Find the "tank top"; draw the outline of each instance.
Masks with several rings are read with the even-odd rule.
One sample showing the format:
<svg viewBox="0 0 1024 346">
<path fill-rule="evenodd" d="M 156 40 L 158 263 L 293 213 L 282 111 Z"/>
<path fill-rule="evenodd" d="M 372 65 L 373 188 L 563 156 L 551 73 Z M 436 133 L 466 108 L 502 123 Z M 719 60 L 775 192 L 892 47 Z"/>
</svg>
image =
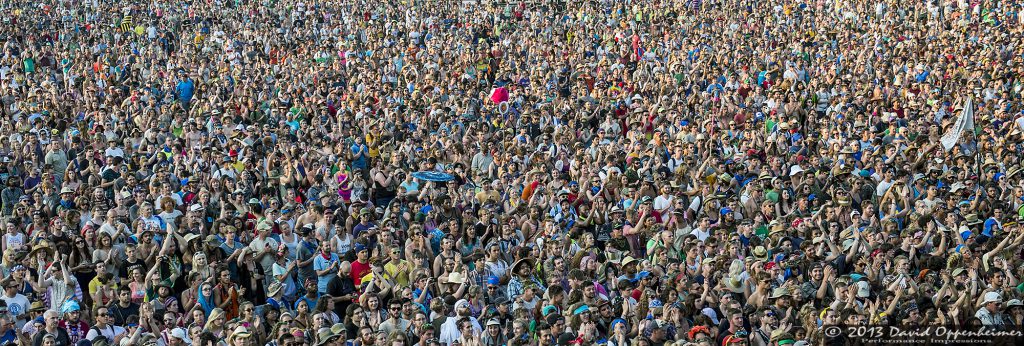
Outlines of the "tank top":
<svg viewBox="0 0 1024 346">
<path fill-rule="evenodd" d="M 283 236 L 279 237 L 281 243 L 285 245 L 288 249 L 289 259 L 293 259 L 296 258 L 297 250 L 300 243 L 300 237 L 293 233 L 292 236 L 294 241 L 286 241 Z"/>
<path fill-rule="evenodd" d="M 375 178 L 373 181 L 373 185 L 377 198 L 383 199 L 386 198 L 393 198 L 397 195 L 395 190 L 394 184 L 387 186 L 381 185 Z"/>
<path fill-rule="evenodd" d="M 337 247 L 335 250 L 336 253 L 343 255 L 349 252 L 352 248 L 353 240 L 351 237 L 347 237 L 344 239 L 335 234 L 334 239 Z"/>
</svg>

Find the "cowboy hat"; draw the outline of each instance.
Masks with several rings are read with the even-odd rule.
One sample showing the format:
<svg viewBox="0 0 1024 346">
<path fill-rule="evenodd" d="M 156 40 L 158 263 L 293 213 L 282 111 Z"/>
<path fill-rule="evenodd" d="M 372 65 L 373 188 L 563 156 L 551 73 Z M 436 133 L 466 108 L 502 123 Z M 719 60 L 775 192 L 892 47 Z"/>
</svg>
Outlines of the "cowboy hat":
<svg viewBox="0 0 1024 346">
<path fill-rule="evenodd" d="M 974 225 L 979 224 L 983 222 L 978 218 L 977 214 L 971 213 L 972 214 L 967 214 L 965 217 L 965 222 L 969 225 Z"/>
<path fill-rule="evenodd" d="M 467 277 L 466 276 L 459 272 L 451 272 L 447 277 L 448 283 L 452 283 L 459 284 L 465 283 L 467 281 Z"/>
<path fill-rule="evenodd" d="M 233 344 L 235 339 L 242 338 L 247 338 L 252 336 L 249 330 L 244 326 L 237 326 L 232 332 L 228 338 L 229 344 Z"/>
<path fill-rule="evenodd" d="M 534 263 L 533 259 L 527 258 L 522 258 L 513 263 L 512 267 L 511 268 L 513 273 L 518 273 L 519 266 L 525 264 L 532 268 L 534 267 Z"/>
<path fill-rule="evenodd" d="M 219 247 L 222 243 L 222 242 L 216 235 L 210 234 L 212 235 L 208 235 L 205 239 L 204 242 L 207 246 L 214 247 Z"/>
<path fill-rule="evenodd" d="M 28 255 L 30 258 L 36 255 L 38 251 L 47 251 L 47 257 L 52 257 L 54 250 L 48 240 L 42 240 L 35 245 L 34 245 Z"/>
<path fill-rule="evenodd" d="M 742 281 L 736 277 L 728 277 L 723 280 L 726 287 L 731 291 L 735 293 L 741 293 L 745 290 L 742 285 Z"/>
<path fill-rule="evenodd" d="M 275 282 L 268 286 L 268 291 L 267 295 L 268 297 L 272 297 L 276 295 L 281 291 L 282 287 L 281 283 L 277 282 Z"/>
<path fill-rule="evenodd" d="M 334 332 L 329 328 L 321 328 L 317 333 L 317 340 L 319 340 L 316 346 L 324 345 L 337 339 L 340 335 Z"/>
<path fill-rule="evenodd" d="M 767 260 L 768 256 L 768 252 L 764 246 L 756 246 L 752 251 L 752 255 L 757 259 L 762 261 Z"/>
<path fill-rule="evenodd" d="M 183 237 L 186 244 L 200 237 L 200 235 L 192 233 L 188 233 L 190 234 L 187 234 Z"/>
<path fill-rule="evenodd" d="M 627 255 L 621 262 L 621 266 L 625 267 L 626 266 L 631 264 L 635 264 L 637 261 L 636 259 L 631 256 L 629 256 Z"/>
<path fill-rule="evenodd" d="M 1022 168 L 1019 165 L 1015 165 L 1010 168 L 1006 174 L 1005 178 L 1008 179 L 1012 178 L 1021 172 Z"/>
<path fill-rule="evenodd" d="M 851 204 L 851 200 L 850 200 L 849 196 L 843 195 L 841 196 L 837 196 L 836 200 L 838 205 L 843 206 L 847 206 Z"/>
<path fill-rule="evenodd" d="M 769 225 L 770 226 L 770 230 L 769 235 L 774 235 L 785 231 L 785 225 L 784 225 L 777 220 L 773 220 Z"/>
</svg>

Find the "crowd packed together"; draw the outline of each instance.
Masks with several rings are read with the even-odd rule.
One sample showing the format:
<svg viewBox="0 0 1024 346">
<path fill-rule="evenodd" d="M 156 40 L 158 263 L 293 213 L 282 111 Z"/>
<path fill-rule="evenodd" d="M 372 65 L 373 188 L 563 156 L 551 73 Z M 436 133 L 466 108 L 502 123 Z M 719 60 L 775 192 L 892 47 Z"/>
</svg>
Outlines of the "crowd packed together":
<svg viewBox="0 0 1024 346">
<path fill-rule="evenodd" d="M 1019 331 L 1024 325 L 1024 173 L 1024 104 L 1024 5 L 1006 0 L 855 1 L 851 0 L 530 0 L 358 0 L 20 1 L 0 0 L 0 233 L 0 345 L 287 346 L 314 345 L 464 346 L 629 345 L 759 346 L 844 345 L 856 341 L 847 333 L 825 333 L 832 326 L 945 326 L 966 330 Z"/>
</svg>

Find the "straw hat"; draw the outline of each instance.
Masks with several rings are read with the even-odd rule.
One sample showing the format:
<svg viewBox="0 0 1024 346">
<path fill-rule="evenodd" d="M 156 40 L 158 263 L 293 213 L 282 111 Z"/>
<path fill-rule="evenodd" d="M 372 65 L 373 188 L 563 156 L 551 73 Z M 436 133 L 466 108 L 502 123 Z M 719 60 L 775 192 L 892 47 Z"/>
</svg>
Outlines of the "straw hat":
<svg viewBox="0 0 1024 346">
<path fill-rule="evenodd" d="M 467 277 L 461 273 L 459 272 L 451 272 L 447 277 L 448 283 L 461 284 L 466 282 L 467 281 Z"/>
<path fill-rule="evenodd" d="M 52 246 L 48 240 L 42 240 L 35 245 L 34 245 L 28 255 L 31 258 L 35 256 L 40 251 L 44 251 L 47 253 L 47 257 L 52 257 L 54 253 Z"/>
<path fill-rule="evenodd" d="M 777 220 L 773 220 L 769 225 L 770 226 L 770 230 L 769 235 L 774 235 L 785 231 L 785 225 L 784 225 Z"/>
<path fill-rule="evenodd" d="M 1022 168 L 1018 165 L 1013 165 L 1008 171 L 1005 178 L 1008 179 L 1012 178 L 1021 172 Z"/>
<path fill-rule="evenodd" d="M 850 200 L 849 196 L 843 195 L 842 196 L 838 196 L 836 199 L 837 204 L 841 206 L 847 206 L 851 204 L 851 200 Z"/>
<path fill-rule="evenodd" d="M 233 344 L 235 339 L 244 338 L 248 338 L 252 336 L 248 329 L 244 326 L 237 326 L 228 338 L 229 344 Z"/>
<path fill-rule="evenodd" d="M 723 280 L 726 287 L 731 291 L 735 293 L 741 293 L 745 290 L 742 285 L 742 281 L 735 277 L 728 277 Z"/>
<path fill-rule="evenodd" d="M 534 263 L 533 259 L 529 258 L 522 258 L 513 263 L 513 264 L 511 268 L 513 273 L 518 273 L 519 271 L 519 267 L 524 264 L 528 265 L 531 269 L 532 268 L 534 267 Z"/>
<path fill-rule="evenodd" d="M 183 237 L 186 244 L 191 242 L 196 239 L 200 237 L 200 235 L 194 233 L 190 233 L 188 234 L 187 234 Z"/>
<path fill-rule="evenodd" d="M 752 250 L 752 255 L 757 259 L 763 261 L 768 259 L 768 252 L 764 246 L 759 245 Z"/>
<path fill-rule="evenodd" d="M 316 346 L 321 346 L 336 340 L 340 335 L 334 332 L 329 328 L 321 328 L 317 333 L 317 338 L 318 342 L 317 342 Z"/>
<path fill-rule="evenodd" d="M 625 256 L 621 262 L 621 266 L 624 267 L 628 265 L 633 264 L 637 262 L 637 260 L 631 256 Z"/>
<path fill-rule="evenodd" d="M 268 286 L 268 291 L 267 295 L 268 297 L 272 297 L 276 295 L 281 291 L 282 287 L 281 283 L 277 282 L 275 282 Z"/>
<path fill-rule="evenodd" d="M 978 218 L 977 214 L 971 213 L 973 214 L 967 214 L 965 217 L 965 222 L 969 225 L 974 225 L 979 224 L 983 222 Z"/>
</svg>

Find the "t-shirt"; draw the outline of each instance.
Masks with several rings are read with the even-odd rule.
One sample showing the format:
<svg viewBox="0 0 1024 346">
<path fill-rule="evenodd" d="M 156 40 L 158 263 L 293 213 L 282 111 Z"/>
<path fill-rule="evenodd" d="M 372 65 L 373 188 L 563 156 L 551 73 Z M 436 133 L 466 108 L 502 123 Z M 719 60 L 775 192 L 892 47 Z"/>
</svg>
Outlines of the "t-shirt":
<svg viewBox="0 0 1024 346">
<path fill-rule="evenodd" d="M 48 333 L 44 330 L 39 331 L 32 339 L 32 345 L 37 346 L 42 345 L 43 337 L 49 334 L 55 335 L 55 346 L 71 346 L 70 338 L 67 332 L 62 328 L 57 328 L 54 333 Z"/>
<path fill-rule="evenodd" d="M 357 287 L 361 285 L 361 281 L 362 277 L 371 272 L 370 264 L 368 263 L 361 262 L 357 260 L 352 262 L 350 275 L 354 283 Z"/>
<path fill-rule="evenodd" d="M 5 295 L 0 296 L 0 300 L 2 300 L 6 303 L 8 312 L 16 318 L 16 325 L 19 329 L 25 324 L 24 315 L 30 306 L 30 302 L 24 295 L 16 293 L 13 297 L 8 297 Z"/>
<path fill-rule="evenodd" d="M 264 253 L 261 258 L 256 258 L 262 267 L 267 271 L 272 268 L 274 261 L 273 251 L 275 251 L 278 246 L 278 242 L 272 238 L 268 237 L 264 239 L 257 238 L 252 240 L 248 248 L 255 255 L 269 248 L 270 252 Z"/>
<path fill-rule="evenodd" d="M 339 262 L 339 258 L 337 254 L 331 253 L 329 259 L 325 259 L 322 254 L 318 253 L 314 259 L 313 264 L 314 271 L 323 271 L 330 267 L 335 262 Z M 333 271 L 317 277 L 317 288 L 319 293 L 326 293 L 327 285 L 334 276 L 338 275 Z"/>
<path fill-rule="evenodd" d="M 109 310 L 112 315 L 113 313 L 113 325 L 122 325 L 126 323 L 126 319 L 130 316 L 139 314 L 139 305 L 133 302 L 129 302 L 128 307 L 121 307 L 116 301 L 114 304 L 110 305 Z"/>
<path fill-rule="evenodd" d="M 86 335 L 86 339 L 94 342 L 96 338 L 101 335 L 105 337 L 109 341 L 113 341 L 119 335 L 125 333 L 125 329 L 121 327 L 113 325 L 108 325 L 108 326 L 101 328 L 97 326 L 93 326 Z"/>
<path fill-rule="evenodd" d="M 297 254 L 296 258 L 300 261 L 304 261 L 308 260 L 313 256 L 317 255 L 316 250 L 317 246 L 310 242 L 302 241 L 297 248 Z M 301 265 L 297 266 L 297 272 L 299 279 L 299 284 L 303 283 L 305 278 L 310 278 L 316 276 L 312 262 L 311 264 L 304 266 Z"/>
<path fill-rule="evenodd" d="M 352 294 L 356 292 L 355 286 L 350 278 L 335 275 L 328 284 L 327 290 L 327 294 L 333 297 L 340 297 L 345 295 Z M 335 313 L 343 317 L 348 307 L 353 302 L 349 301 L 342 301 L 335 304 Z"/>
<path fill-rule="evenodd" d="M 130 277 L 130 271 L 137 267 L 141 267 L 145 271 L 145 264 L 142 260 L 138 260 L 132 261 L 125 260 L 118 273 L 119 277 L 123 279 L 126 279 Z"/>
</svg>

